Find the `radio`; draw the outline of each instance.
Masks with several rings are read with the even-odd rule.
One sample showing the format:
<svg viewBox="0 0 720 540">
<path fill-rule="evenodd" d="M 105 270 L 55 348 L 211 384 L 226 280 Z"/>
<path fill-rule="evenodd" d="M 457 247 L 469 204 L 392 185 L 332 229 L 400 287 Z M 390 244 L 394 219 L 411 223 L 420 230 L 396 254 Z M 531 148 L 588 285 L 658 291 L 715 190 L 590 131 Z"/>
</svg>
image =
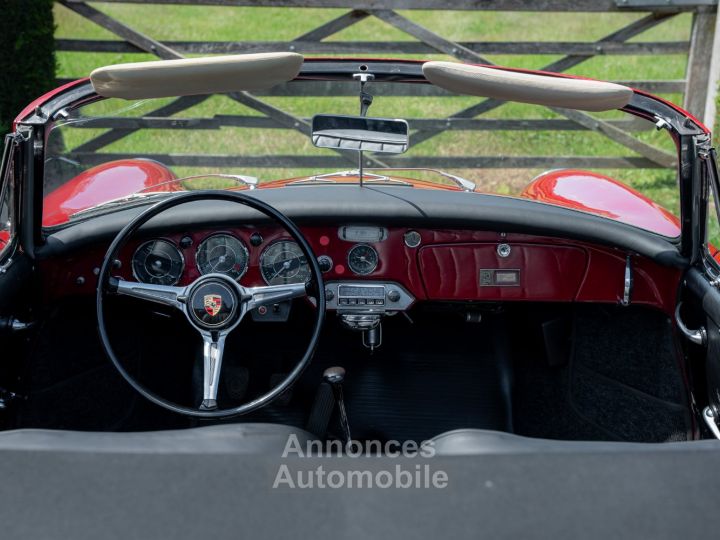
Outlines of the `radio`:
<svg viewBox="0 0 720 540">
<path fill-rule="evenodd" d="M 385 298 L 386 294 L 384 286 L 372 286 L 350 285 L 338 285 L 338 305 L 377 305 L 381 306 L 385 304 Z"/>
<path fill-rule="evenodd" d="M 326 287 L 326 298 L 327 308 L 342 311 L 359 311 L 372 312 L 403 311 L 410 307 L 415 300 L 401 285 L 390 282 L 327 282 Z"/>
</svg>

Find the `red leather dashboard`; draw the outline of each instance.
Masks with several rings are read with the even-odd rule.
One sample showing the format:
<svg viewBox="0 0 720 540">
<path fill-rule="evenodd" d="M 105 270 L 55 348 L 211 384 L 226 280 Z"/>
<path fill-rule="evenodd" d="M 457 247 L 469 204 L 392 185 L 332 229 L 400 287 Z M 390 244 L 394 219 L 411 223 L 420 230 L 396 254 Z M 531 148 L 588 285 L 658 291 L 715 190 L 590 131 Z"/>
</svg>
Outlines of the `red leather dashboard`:
<svg viewBox="0 0 720 540">
<path fill-rule="evenodd" d="M 325 280 L 377 280 L 398 282 L 419 300 L 468 301 L 514 301 L 599 302 L 616 303 L 622 298 L 627 254 L 615 249 L 553 238 L 479 231 L 414 229 L 421 234 L 421 245 L 415 248 L 406 246 L 402 237 L 409 229 L 392 227 L 384 241 L 371 243 L 380 257 L 376 270 L 367 276 L 356 275 L 348 269 L 347 256 L 354 243 L 340 239 L 337 227 L 301 227 L 317 256 L 328 255 L 333 261 L 332 269 L 324 274 Z M 195 255 L 198 245 L 209 235 L 224 232 L 240 238 L 249 250 L 249 268 L 240 281 L 245 286 L 264 285 L 259 268 L 260 254 L 273 242 L 288 236 L 283 230 L 275 228 L 234 227 L 172 234 L 161 237 L 178 246 L 186 262 L 180 284 L 187 284 L 199 276 Z M 97 267 L 101 264 L 106 246 L 98 246 L 66 257 L 40 261 L 45 297 L 55 299 L 70 295 L 95 293 Z M 680 275 L 680 270 L 661 266 L 644 257 L 633 256 L 633 303 L 651 305 L 671 313 L 674 306 Z M 482 284 L 482 270 L 516 270 L 517 284 L 499 286 Z M 145 238 L 127 244 L 119 258 L 122 266 L 113 273 L 127 279 L 133 279 L 131 268 L 132 254 Z M 510 245 L 510 253 L 505 257 L 499 256 L 497 247 L 500 243 Z M 259 233 L 263 239 L 261 245 L 253 246 L 250 239 L 253 233 Z M 181 238 L 191 239 L 191 244 L 181 248 Z"/>
<path fill-rule="evenodd" d="M 587 266 L 587 254 L 582 248 L 523 243 L 467 243 L 425 246 L 421 249 L 419 255 L 420 270 L 429 300 L 451 300 L 458 298 L 473 300 L 495 299 L 510 300 L 522 299 L 533 300 L 572 301 L 577 294 Z M 512 282 L 499 285 L 488 275 L 487 282 L 483 283 L 483 270 L 507 270 Z M 502 258 L 498 253 L 498 245 L 507 246 L 508 254 Z"/>
</svg>

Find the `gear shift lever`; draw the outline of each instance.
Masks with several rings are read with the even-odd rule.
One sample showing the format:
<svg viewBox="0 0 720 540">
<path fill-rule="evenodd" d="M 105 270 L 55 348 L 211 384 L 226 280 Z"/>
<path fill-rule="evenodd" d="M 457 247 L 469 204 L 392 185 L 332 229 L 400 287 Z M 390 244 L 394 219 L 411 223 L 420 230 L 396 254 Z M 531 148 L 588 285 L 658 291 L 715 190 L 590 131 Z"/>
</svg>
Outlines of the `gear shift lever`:
<svg viewBox="0 0 720 540">
<path fill-rule="evenodd" d="M 348 419 L 345 406 L 342 386 L 345 376 L 345 369 L 341 367 L 330 367 L 323 372 L 323 379 L 331 386 L 339 411 L 339 416 L 344 438 L 346 444 L 351 441 L 351 437 Z"/>
</svg>

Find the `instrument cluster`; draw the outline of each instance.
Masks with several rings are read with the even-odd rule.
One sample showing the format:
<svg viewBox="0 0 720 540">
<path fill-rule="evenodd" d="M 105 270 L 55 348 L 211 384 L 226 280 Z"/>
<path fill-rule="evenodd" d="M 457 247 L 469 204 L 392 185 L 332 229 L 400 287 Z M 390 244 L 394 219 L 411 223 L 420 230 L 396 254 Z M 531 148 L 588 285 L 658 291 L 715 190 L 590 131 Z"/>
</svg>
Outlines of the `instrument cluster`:
<svg viewBox="0 0 720 540">
<path fill-rule="evenodd" d="M 275 231 L 266 240 L 256 231 L 251 234 L 246 230 L 222 232 L 210 232 L 205 235 L 187 235 L 177 238 L 154 238 L 141 243 L 134 251 L 131 262 L 133 276 L 137 281 L 162 285 L 171 285 L 190 280 L 199 275 L 219 273 L 240 281 L 254 265 L 251 281 L 257 281 L 258 276 L 266 285 L 274 285 L 305 282 L 310 279 L 311 274 L 307 259 L 295 241 Z M 318 261 L 324 274 L 333 270 L 341 274 L 347 269 L 350 274 L 360 277 L 372 276 L 381 264 L 380 255 L 374 245 L 388 238 L 388 230 L 382 227 L 356 226 L 342 226 L 336 229 L 336 239 L 331 240 L 344 252 L 341 260 L 336 247 L 333 252 L 336 262 L 323 250 L 331 241 L 328 235 L 320 235 L 319 239 L 308 235 L 308 239 L 318 254 Z"/>
</svg>

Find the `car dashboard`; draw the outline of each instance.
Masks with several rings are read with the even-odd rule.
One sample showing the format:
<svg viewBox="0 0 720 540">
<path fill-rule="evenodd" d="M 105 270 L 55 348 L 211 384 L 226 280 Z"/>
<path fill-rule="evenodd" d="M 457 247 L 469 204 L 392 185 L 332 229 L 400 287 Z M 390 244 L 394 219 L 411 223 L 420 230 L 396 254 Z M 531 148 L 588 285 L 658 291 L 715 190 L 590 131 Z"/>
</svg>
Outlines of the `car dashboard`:
<svg viewBox="0 0 720 540">
<path fill-rule="evenodd" d="M 663 266 L 648 258 L 609 247 L 560 238 L 489 231 L 337 223 L 333 225 L 300 226 L 317 257 L 324 278 L 328 310 L 344 313 L 388 313 L 408 310 L 420 302 L 467 302 L 471 303 L 517 301 L 556 302 L 594 302 L 647 304 L 668 311 L 673 304 L 679 272 L 676 268 Z M 298 246 L 280 226 L 252 225 L 176 230 L 172 233 L 135 237 L 123 248 L 114 264 L 113 274 L 124 279 L 167 285 L 185 285 L 210 272 L 226 274 L 247 287 L 306 281 L 310 275 L 306 260 Z M 97 275 L 106 249 L 105 244 L 88 247 L 81 252 L 43 261 L 46 294 L 61 296 L 95 293 Z M 277 307 L 252 313 L 255 320 L 286 318 L 286 311 Z M 626 291 L 625 276 L 630 265 L 633 273 L 632 291 Z"/>
</svg>

